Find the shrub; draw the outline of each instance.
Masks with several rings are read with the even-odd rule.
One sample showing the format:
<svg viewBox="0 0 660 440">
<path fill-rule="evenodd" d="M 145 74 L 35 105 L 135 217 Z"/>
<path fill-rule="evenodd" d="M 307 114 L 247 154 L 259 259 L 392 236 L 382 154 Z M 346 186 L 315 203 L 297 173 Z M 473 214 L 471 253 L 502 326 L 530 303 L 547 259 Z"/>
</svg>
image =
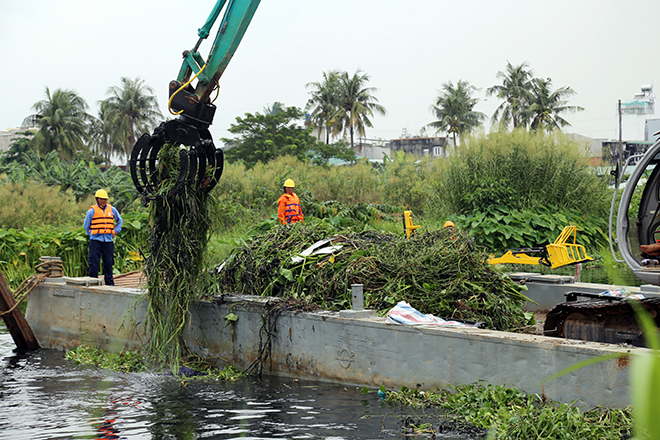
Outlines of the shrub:
<svg viewBox="0 0 660 440">
<path fill-rule="evenodd" d="M 0 228 L 11 228 L 34 227 L 46 224 L 59 227 L 81 226 L 84 218 L 84 214 L 91 205 L 86 201 L 78 202 L 70 189 L 64 193 L 58 186 L 49 186 L 28 181 L 16 183 L 8 182 L 0 185 Z"/>
<path fill-rule="evenodd" d="M 446 206 L 454 212 L 462 214 L 483 210 L 490 205 L 499 205 L 514 209 L 535 209 L 540 206 L 550 206 L 558 210 L 569 209 L 579 210 L 587 214 L 603 215 L 607 212 L 609 197 L 607 182 L 595 175 L 582 153 L 583 147 L 579 142 L 570 140 L 561 134 L 528 133 L 519 129 L 511 133 L 498 132 L 471 138 L 450 159 L 446 170 L 437 184 L 436 191 L 445 196 Z"/>
<path fill-rule="evenodd" d="M 444 215 L 454 219 L 457 225 L 471 231 L 478 243 L 496 253 L 507 249 L 545 245 L 554 241 L 565 226 L 574 225 L 578 227 L 580 245 L 601 247 L 607 243 L 606 233 L 610 192 L 606 181 L 595 174 L 582 153 L 582 146 L 560 134 L 529 133 L 518 130 L 511 133 L 499 132 L 470 138 L 449 160 L 438 180 L 431 184 L 434 189 L 431 199 L 437 205 L 430 210 L 436 217 Z"/>
</svg>

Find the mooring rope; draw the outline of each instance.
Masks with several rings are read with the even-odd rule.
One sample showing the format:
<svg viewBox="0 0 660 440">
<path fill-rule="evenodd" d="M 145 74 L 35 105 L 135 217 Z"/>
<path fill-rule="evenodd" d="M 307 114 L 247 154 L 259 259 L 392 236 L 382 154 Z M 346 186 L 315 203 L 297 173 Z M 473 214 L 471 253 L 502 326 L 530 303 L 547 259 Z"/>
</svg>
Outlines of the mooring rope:
<svg viewBox="0 0 660 440">
<path fill-rule="evenodd" d="M 49 257 L 41 257 L 40 259 L 41 263 L 34 267 L 37 273 L 38 274 L 32 275 L 23 281 L 19 287 L 15 290 L 14 295 L 16 302 L 8 311 L 0 312 L 0 316 L 12 313 L 29 294 L 33 289 L 48 277 L 62 277 L 62 261 L 59 259 L 56 260 Z"/>
</svg>

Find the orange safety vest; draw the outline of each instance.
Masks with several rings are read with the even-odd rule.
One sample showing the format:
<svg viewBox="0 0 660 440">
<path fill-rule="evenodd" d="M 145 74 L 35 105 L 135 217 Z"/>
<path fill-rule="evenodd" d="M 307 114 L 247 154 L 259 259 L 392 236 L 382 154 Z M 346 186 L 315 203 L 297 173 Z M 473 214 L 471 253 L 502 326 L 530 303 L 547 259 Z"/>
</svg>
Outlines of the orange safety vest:
<svg viewBox="0 0 660 440">
<path fill-rule="evenodd" d="M 278 216 L 282 224 L 294 223 L 304 220 L 299 198 L 295 193 L 290 194 L 284 193 L 278 198 Z"/>
<path fill-rule="evenodd" d="M 94 215 L 93 215 L 90 227 L 90 234 L 113 234 L 115 226 L 115 221 L 112 210 L 112 206 L 109 204 L 107 204 L 104 212 L 98 205 L 94 205 L 89 208 L 94 210 Z"/>
</svg>

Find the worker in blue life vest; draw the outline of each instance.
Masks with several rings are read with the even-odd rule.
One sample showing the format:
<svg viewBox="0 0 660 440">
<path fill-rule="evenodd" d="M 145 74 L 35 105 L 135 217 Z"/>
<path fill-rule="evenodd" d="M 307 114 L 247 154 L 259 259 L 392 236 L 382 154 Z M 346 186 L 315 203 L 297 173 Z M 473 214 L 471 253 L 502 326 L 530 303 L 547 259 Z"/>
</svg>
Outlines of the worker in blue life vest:
<svg viewBox="0 0 660 440">
<path fill-rule="evenodd" d="M 98 278 L 101 257 L 103 260 L 103 269 L 105 285 L 114 285 L 113 275 L 114 255 L 114 238 L 122 229 L 123 220 L 117 209 L 107 203 L 108 195 L 106 191 L 102 189 L 96 192 L 95 196 L 97 204 L 90 207 L 86 214 L 83 226 L 87 234 L 90 238 L 89 247 L 89 277 Z"/>
<path fill-rule="evenodd" d="M 284 193 L 279 198 L 277 202 L 278 204 L 278 216 L 281 224 L 295 223 L 304 220 L 300 201 L 297 195 L 293 192 L 295 185 L 294 181 L 291 179 L 286 179 L 283 185 Z"/>
</svg>

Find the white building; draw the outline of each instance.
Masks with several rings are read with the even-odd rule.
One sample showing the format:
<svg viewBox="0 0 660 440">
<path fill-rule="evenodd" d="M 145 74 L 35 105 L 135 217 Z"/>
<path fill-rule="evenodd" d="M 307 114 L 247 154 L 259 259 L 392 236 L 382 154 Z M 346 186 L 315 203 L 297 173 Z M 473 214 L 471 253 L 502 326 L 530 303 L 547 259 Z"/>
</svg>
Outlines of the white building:
<svg viewBox="0 0 660 440">
<path fill-rule="evenodd" d="M 23 135 L 17 134 L 21 132 L 30 131 L 36 134 L 37 128 L 10 128 L 5 131 L 0 131 L 0 152 L 6 151 L 9 149 L 9 145 L 17 138 L 24 137 Z"/>
<path fill-rule="evenodd" d="M 654 141 L 653 133 L 657 132 L 660 128 L 660 114 L 656 114 L 655 101 L 655 97 L 652 85 L 641 85 L 641 92 L 636 94 L 632 100 L 624 102 L 622 101 L 620 106 L 621 114 L 621 136 L 623 140 L 634 141 Z"/>
</svg>

